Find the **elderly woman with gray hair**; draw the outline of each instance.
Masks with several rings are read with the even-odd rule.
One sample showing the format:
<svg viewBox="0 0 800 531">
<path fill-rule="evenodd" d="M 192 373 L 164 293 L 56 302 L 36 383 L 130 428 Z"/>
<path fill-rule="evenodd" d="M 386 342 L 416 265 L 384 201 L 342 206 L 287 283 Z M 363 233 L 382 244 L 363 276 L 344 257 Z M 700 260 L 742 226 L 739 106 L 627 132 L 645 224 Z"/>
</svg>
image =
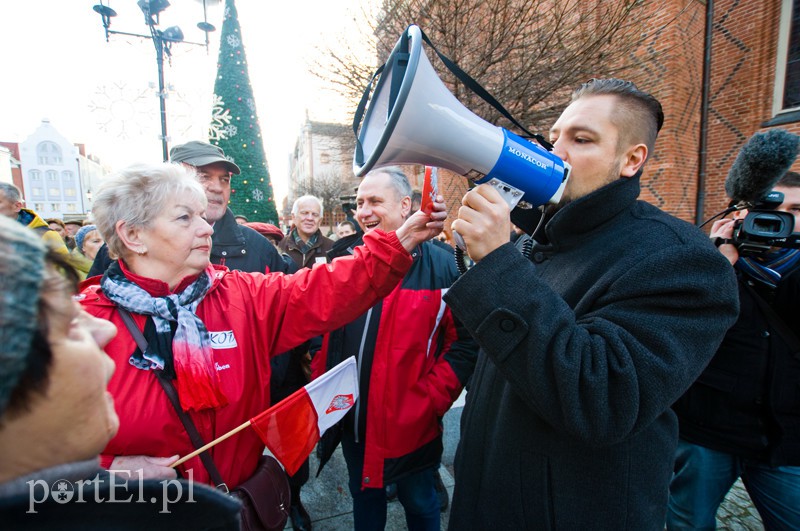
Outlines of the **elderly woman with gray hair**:
<svg viewBox="0 0 800 531">
<path fill-rule="evenodd" d="M 106 386 L 116 366 L 102 350 L 117 333 L 111 322 L 89 316 L 73 299 L 78 278 L 63 255 L 47 249 L 34 232 L 10 219 L 0 216 L 0 521 L 5 529 L 163 529 L 188 528 L 239 529 L 239 504 L 208 487 L 198 485 L 193 487 L 191 504 L 186 504 L 188 485 L 175 479 L 167 486 L 155 480 L 127 483 L 125 476 L 114 478 L 99 466 L 98 455 L 117 432 L 120 423 Z M 112 503 L 133 495 L 156 503 Z M 168 514 L 159 513 L 167 505 Z"/>
<path fill-rule="evenodd" d="M 353 320 L 394 289 L 411 265 L 410 249 L 440 232 L 446 213 L 441 202 L 430 216 L 421 213 L 412 217 L 396 232 L 369 234 L 355 255 L 291 275 L 244 273 L 209 263 L 212 228 L 204 219 L 206 196 L 190 170 L 180 165 L 162 164 L 131 168 L 108 180 L 97 194 L 93 212 L 100 231 L 117 261 L 103 276 L 87 280 L 81 296 L 86 311 L 115 323 L 120 332 L 105 348 L 118 368 L 108 385 L 119 410 L 120 431 L 102 451 L 101 464 L 112 469 L 142 470 L 145 477 L 175 477 L 171 462 L 195 450 L 155 373 L 159 371 L 174 383 L 181 408 L 192 420 L 207 443 L 269 407 L 270 357 Z M 209 452 L 223 480 L 232 489 L 253 474 L 264 446 L 253 430 L 246 430 L 214 446 Z M 209 483 L 211 478 L 198 457 L 179 466 L 181 475 Z M 141 351 L 120 312 L 129 312 L 148 345 Z"/>
</svg>

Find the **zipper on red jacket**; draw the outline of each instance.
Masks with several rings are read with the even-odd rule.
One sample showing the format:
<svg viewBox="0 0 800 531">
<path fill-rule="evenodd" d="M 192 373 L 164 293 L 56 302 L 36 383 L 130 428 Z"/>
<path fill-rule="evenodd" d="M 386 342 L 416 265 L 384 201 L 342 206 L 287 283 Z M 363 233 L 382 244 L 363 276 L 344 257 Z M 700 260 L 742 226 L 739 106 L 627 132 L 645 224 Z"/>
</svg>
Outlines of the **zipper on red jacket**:
<svg viewBox="0 0 800 531">
<path fill-rule="evenodd" d="M 368 334 L 373 308 L 370 308 L 367 313 L 365 320 L 365 324 L 357 358 L 358 380 L 360 388 L 361 379 L 362 361 L 366 339 Z M 359 444 L 359 424 L 360 404 L 363 400 L 367 400 L 367 397 L 360 397 L 360 399 L 355 403 L 354 422 L 354 441 Z"/>
</svg>

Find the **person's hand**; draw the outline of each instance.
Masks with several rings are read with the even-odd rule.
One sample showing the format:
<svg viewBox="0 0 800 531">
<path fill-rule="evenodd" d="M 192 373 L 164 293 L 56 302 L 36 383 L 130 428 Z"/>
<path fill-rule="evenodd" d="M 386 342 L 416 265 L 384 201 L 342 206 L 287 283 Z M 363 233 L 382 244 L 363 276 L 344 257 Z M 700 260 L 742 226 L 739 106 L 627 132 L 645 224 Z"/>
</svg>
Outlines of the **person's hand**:
<svg viewBox="0 0 800 531">
<path fill-rule="evenodd" d="M 446 207 L 443 196 L 437 196 L 433 204 L 433 208 L 430 214 L 427 214 L 421 210 L 419 210 L 410 216 L 401 227 L 395 231 L 397 237 L 405 249 L 410 252 L 419 244 L 436 236 L 442 231 L 447 214 Z"/>
<path fill-rule="evenodd" d="M 475 263 L 510 240 L 511 225 L 508 205 L 497 190 L 489 184 L 483 184 L 472 189 L 463 197 L 457 220 L 452 223 L 451 228 L 463 238 L 467 248 L 467 253 Z"/>
<path fill-rule="evenodd" d="M 710 233 L 710 238 L 714 239 L 718 238 L 727 239 L 732 239 L 735 225 L 737 220 L 733 219 L 720 219 L 713 223 Z M 738 261 L 739 257 L 738 249 L 732 244 L 728 243 L 724 243 L 718 246 L 718 250 L 724 255 L 732 265 Z"/>
<path fill-rule="evenodd" d="M 142 470 L 142 479 L 175 479 L 177 476 L 177 472 L 174 468 L 170 468 L 171 464 L 178 460 L 179 456 L 175 455 L 170 457 L 156 457 L 139 455 L 137 456 L 118 456 L 114 458 L 109 469 L 117 471 L 122 470 L 126 470 L 130 472 L 130 477 L 138 477 L 138 470 Z"/>
</svg>

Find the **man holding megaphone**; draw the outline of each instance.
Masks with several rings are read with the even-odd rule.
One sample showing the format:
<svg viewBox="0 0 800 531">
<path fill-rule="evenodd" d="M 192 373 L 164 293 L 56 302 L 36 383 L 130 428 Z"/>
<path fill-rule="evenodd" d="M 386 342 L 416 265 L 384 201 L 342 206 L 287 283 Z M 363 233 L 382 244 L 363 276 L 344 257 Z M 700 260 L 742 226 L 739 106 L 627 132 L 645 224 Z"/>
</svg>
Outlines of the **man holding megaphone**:
<svg viewBox="0 0 800 531">
<path fill-rule="evenodd" d="M 452 227 L 463 239 L 470 258 L 477 263 L 450 288 L 444 299 L 482 347 L 462 417 L 462 433 L 455 463 L 455 482 L 450 529 L 663 529 L 674 453 L 677 443 L 677 420 L 670 407 L 704 369 L 738 312 L 736 282 L 729 265 L 700 230 L 638 199 L 642 168 L 651 153 L 664 118 L 659 101 L 626 81 L 607 79 L 589 81 L 574 92 L 572 101 L 551 129 L 552 152 L 572 168 L 560 202 L 547 208 L 542 230 L 536 232 L 530 260 L 521 255 L 510 242 L 509 205 L 495 187 L 482 184 L 466 194 Z"/>
</svg>

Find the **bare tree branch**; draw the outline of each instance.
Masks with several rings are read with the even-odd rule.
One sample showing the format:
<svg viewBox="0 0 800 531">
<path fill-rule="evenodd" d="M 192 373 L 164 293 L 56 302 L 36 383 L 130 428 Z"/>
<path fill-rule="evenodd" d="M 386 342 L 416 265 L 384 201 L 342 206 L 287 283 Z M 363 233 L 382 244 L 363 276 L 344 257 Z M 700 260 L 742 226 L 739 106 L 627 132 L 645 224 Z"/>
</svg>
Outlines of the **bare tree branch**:
<svg viewBox="0 0 800 531">
<path fill-rule="evenodd" d="M 572 88 L 593 77 L 624 76 L 635 81 L 645 63 L 653 59 L 642 45 L 663 29 L 648 24 L 646 0 L 383 0 L 375 13 L 365 11 L 358 44 L 343 39 L 334 49 L 323 50 L 315 66 L 315 73 L 348 101 L 353 112 L 376 67 L 384 62 L 402 32 L 411 23 L 419 25 L 441 52 L 452 60 L 481 84 L 522 123 L 533 129 L 546 129 L 557 116 Z M 500 114 L 461 84 L 433 55 L 428 55 L 441 79 L 465 106 L 483 118 L 493 123 L 504 121 Z M 356 47 L 365 47 L 374 51 L 366 57 Z"/>
</svg>

